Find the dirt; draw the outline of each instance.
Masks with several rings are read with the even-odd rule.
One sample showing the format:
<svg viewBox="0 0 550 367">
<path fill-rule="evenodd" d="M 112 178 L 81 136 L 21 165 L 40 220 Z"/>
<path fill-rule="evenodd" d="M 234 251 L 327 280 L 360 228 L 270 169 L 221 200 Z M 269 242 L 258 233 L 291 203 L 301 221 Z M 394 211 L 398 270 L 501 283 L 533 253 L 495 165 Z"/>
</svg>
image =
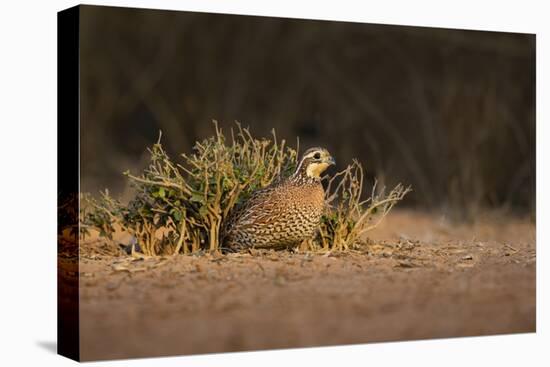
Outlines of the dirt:
<svg viewBox="0 0 550 367">
<path fill-rule="evenodd" d="M 411 211 L 397 211 L 391 213 L 383 224 L 369 234 L 369 239 L 360 249 L 342 253 L 321 254 L 266 251 L 239 254 L 165 257 L 109 256 L 99 251 L 81 251 L 80 272 L 80 308 L 81 356 L 83 360 L 109 359 L 333 345 L 343 344 L 527 332 L 535 332 L 535 224 L 529 220 L 509 217 L 484 218 L 473 224 L 454 225 L 438 215 Z"/>
</svg>

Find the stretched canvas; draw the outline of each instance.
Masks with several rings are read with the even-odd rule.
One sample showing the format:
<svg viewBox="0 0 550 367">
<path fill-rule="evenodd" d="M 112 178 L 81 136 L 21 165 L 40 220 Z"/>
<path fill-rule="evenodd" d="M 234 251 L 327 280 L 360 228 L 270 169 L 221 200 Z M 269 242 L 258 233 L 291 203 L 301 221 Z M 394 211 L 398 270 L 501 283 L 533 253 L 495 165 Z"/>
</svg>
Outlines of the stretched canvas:
<svg viewBox="0 0 550 367">
<path fill-rule="evenodd" d="M 298 19 L 81 5 L 58 13 L 58 350 L 61 355 L 83 361 L 165 356 L 535 332 L 535 34 L 526 34 Z"/>
</svg>

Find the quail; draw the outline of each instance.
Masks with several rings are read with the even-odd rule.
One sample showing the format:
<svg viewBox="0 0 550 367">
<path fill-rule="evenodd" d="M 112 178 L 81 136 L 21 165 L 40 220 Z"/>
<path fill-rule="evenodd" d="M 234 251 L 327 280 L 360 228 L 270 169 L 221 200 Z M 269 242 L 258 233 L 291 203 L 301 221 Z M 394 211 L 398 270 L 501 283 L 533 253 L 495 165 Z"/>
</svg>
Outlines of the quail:
<svg viewBox="0 0 550 367">
<path fill-rule="evenodd" d="M 271 248 L 278 249 L 287 248 L 313 237 L 321 219 L 325 203 L 324 191 L 321 181 L 321 175 L 330 165 L 334 165 L 335 161 L 327 150 L 316 146 L 304 152 L 294 173 L 289 177 L 281 179 L 262 189 L 256 191 L 243 203 L 232 211 L 225 222 L 221 240 L 223 249 L 234 251 L 251 248 Z"/>
</svg>

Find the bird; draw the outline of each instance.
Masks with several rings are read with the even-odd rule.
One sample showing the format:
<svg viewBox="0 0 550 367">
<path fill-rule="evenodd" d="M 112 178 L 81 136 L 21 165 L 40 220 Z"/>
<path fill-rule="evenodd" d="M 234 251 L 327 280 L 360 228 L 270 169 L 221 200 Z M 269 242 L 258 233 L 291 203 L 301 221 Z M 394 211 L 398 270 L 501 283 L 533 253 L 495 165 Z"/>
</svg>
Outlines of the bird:
<svg viewBox="0 0 550 367">
<path fill-rule="evenodd" d="M 313 237 L 320 223 L 325 206 L 325 194 L 321 181 L 321 176 L 328 167 L 337 164 L 327 149 L 319 147 L 313 147 L 303 153 L 294 172 L 289 177 L 276 179 L 272 184 L 253 192 L 249 198 L 231 212 L 223 226 L 222 235 L 222 248 L 231 251 L 238 251 L 248 249 L 282 249 L 289 248 Z"/>
</svg>

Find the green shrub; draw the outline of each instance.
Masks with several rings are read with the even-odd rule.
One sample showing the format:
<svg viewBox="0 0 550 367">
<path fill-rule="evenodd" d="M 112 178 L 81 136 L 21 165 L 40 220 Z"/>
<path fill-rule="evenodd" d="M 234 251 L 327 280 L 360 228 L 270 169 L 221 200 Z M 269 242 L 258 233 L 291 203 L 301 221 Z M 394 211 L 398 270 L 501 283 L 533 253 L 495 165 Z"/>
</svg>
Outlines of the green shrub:
<svg viewBox="0 0 550 367">
<path fill-rule="evenodd" d="M 134 198 L 126 205 L 111 197 L 106 189 L 97 200 L 89 195 L 84 195 L 81 216 L 81 225 L 86 235 L 90 229 L 99 231 L 100 236 L 110 239 L 117 230 L 125 231 L 134 236 L 143 252 L 148 255 L 175 253 L 189 253 L 201 250 L 215 251 L 220 249 L 219 236 L 223 221 L 234 206 L 247 199 L 253 191 L 267 186 L 280 177 L 287 177 L 294 171 L 297 161 L 297 150 L 287 146 L 284 140 L 278 141 L 274 130 L 271 139 L 258 139 L 253 137 L 248 130 L 237 124 L 235 130 L 231 129 L 230 138 L 226 137 L 214 121 L 215 133 L 213 137 L 196 143 L 192 154 L 182 154 L 182 165 L 171 160 L 161 145 L 161 136 L 149 151 L 151 156 L 149 165 L 139 176 L 124 172 L 136 192 Z M 322 220 L 318 235 L 308 246 L 310 250 L 344 250 L 349 248 L 366 232 L 376 226 L 396 203 L 410 190 L 399 185 L 387 196 L 374 194 L 362 200 L 363 184 L 363 171 L 359 162 L 354 161 L 351 165 L 328 180 L 326 192 L 327 210 Z"/>
</svg>

